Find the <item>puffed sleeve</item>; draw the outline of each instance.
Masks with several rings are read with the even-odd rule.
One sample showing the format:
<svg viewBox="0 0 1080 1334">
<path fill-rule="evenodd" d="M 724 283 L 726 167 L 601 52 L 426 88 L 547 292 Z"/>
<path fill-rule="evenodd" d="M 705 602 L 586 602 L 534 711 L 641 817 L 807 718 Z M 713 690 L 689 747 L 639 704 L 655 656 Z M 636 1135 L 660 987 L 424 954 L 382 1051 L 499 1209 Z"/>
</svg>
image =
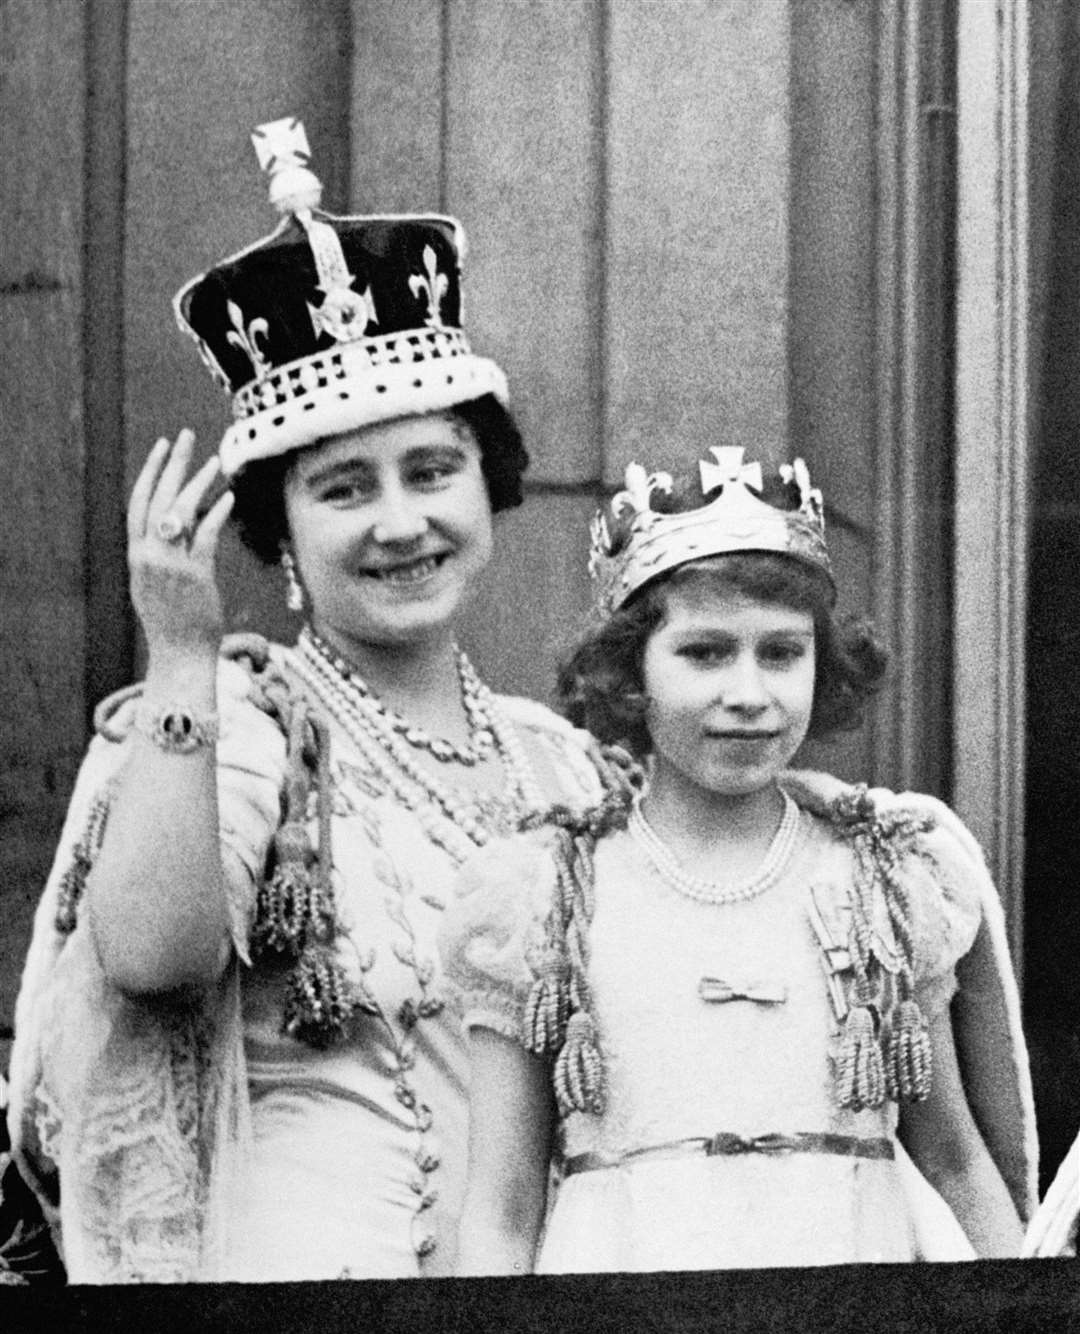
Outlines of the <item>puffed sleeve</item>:
<svg viewBox="0 0 1080 1334">
<path fill-rule="evenodd" d="M 918 836 L 909 864 L 910 905 L 913 937 L 916 998 L 927 1017 L 933 1017 L 948 1005 L 957 989 L 956 964 L 972 949 L 982 916 L 983 884 L 989 877 L 978 845 L 956 816 L 942 803 L 930 797 L 905 795 L 896 800 L 931 822 L 929 828 Z"/>
<path fill-rule="evenodd" d="M 545 925 L 553 904 L 556 876 L 549 841 L 542 832 L 518 835 L 488 844 L 463 866 L 440 931 L 439 948 L 445 972 L 466 1027 L 486 1027 L 516 1040 L 521 1032 L 524 1006 L 534 978 L 533 967 L 545 943 Z"/>
<path fill-rule="evenodd" d="M 223 848 L 233 852 L 240 868 L 226 860 L 226 885 L 229 901 L 230 924 L 237 954 L 248 963 L 248 941 L 255 910 L 255 890 L 263 875 L 270 845 L 281 818 L 281 800 L 286 768 L 286 740 L 278 724 L 252 701 L 252 681 L 246 669 L 234 660 L 222 659 L 219 666 L 218 701 L 220 732 L 217 751 L 220 840 Z"/>
</svg>

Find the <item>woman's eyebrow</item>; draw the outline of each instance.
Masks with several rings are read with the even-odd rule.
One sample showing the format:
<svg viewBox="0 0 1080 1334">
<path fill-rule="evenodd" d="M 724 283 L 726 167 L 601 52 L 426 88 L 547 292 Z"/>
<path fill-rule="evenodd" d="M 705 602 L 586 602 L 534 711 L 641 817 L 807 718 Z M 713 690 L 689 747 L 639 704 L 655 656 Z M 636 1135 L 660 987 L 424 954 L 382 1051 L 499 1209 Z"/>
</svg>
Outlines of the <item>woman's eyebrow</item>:
<svg viewBox="0 0 1080 1334">
<path fill-rule="evenodd" d="M 407 465 L 427 461 L 433 457 L 454 459 L 463 461 L 466 457 L 466 453 L 463 447 L 453 442 L 433 442 L 433 443 L 413 446 L 404 452 L 401 461 L 403 465 Z"/>
<path fill-rule="evenodd" d="M 303 485 L 308 486 L 318 485 L 345 476 L 350 476 L 358 474 L 367 475 L 372 475 L 374 470 L 366 460 L 346 459 L 331 462 L 320 467 L 314 467 L 310 473 L 302 476 Z"/>
</svg>

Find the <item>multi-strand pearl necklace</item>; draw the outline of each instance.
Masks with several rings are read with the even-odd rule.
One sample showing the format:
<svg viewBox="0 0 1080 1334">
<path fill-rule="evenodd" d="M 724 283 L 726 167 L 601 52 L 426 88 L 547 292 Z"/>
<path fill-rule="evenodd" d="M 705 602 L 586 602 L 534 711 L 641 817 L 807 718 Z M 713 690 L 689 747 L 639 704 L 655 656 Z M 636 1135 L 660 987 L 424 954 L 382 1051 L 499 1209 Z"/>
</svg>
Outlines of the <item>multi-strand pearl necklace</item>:
<svg viewBox="0 0 1080 1334">
<path fill-rule="evenodd" d="M 778 880 L 786 868 L 797 841 L 800 828 L 799 808 L 791 797 L 781 789 L 785 808 L 779 827 L 759 868 L 751 878 L 739 884 L 727 886 L 693 876 L 685 871 L 675 854 L 648 823 L 643 815 L 640 798 L 635 799 L 628 823 L 629 830 L 643 848 L 658 874 L 668 885 L 687 898 L 710 904 L 722 904 L 748 900 L 761 894 Z"/>
<path fill-rule="evenodd" d="M 357 674 L 354 667 L 342 658 L 308 626 L 302 633 L 326 660 L 365 697 L 395 732 L 414 748 L 424 750 L 443 763 L 459 763 L 471 767 L 488 758 L 495 746 L 491 692 L 484 686 L 464 651 L 455 645 L 456 661 L 464 710 L 469 731 L 469 739 L 463 746 L 444 738 L 434 737 L 398 713 L 376 695 Z"/>
<path fill-rule="evenodd" d="M 415 813 L 426 835 L 460 864 L 475 848 L 487 842 L 490 835 L 470 795 L 463 797 L 419 764 L 393 724 L 383 703 L 347 664 L 340 664 L 306 628 L 300 635 L 294 662 L 297 671 L 355 744 L 390 793 L 405 807 Z M 543 799 L 520 739 L 502 717 L 492 694 L 476 679 L 479 701 L 491 728 L 494 749 L 504 766 L 516 807 L 521 813 L 541 807 Z"/>
</svg>

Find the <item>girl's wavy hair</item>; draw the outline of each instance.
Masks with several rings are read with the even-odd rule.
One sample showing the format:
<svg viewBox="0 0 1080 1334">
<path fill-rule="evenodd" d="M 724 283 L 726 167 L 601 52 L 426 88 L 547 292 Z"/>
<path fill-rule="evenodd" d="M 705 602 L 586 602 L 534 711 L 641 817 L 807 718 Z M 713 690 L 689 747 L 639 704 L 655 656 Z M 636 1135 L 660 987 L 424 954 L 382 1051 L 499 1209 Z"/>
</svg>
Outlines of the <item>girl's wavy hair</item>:
<svg viewBox="0 0 1080 1334">
<path fill-rule="evenodd" d="M 814 700 L 807 738 L 818 739 L 860 726 L 869 701 L 878 693 L 888 664 L 888 652 L 868 621 L 859 616 L 835 614 L 828 577 L 803 562 L 774 552 L 725 554 L 690 562 L 651 582 L 614 613 L 589 625 L 559 667 L 558 688 L 565 716 L 605 743 L 622 745 L 640 759 L 652 749 L 645 718 L 646 704 L 642 669 L 646 643 L 665 615 L 670 589 L 697 584 L 813 615 L 816 651 Z"/>
<path fill-rule="evenodd" d="M 446 411 L 453 421 L 470 431 L 480 450 L 480 461 L 493 513 L 519 506 L 523 500 L 522 477 L 530 461 L 519 428 L 510 412 L 491 394 L 453 406 Z M 273 565 L 279 561 L 282 545 L 289 537 L 285 503 L 285 480 L 298 452 L 291 452 L 247 465 L 231 483 L 234 496 L 233 517 L 242 541 L 264 564 Z"/>
</svg>

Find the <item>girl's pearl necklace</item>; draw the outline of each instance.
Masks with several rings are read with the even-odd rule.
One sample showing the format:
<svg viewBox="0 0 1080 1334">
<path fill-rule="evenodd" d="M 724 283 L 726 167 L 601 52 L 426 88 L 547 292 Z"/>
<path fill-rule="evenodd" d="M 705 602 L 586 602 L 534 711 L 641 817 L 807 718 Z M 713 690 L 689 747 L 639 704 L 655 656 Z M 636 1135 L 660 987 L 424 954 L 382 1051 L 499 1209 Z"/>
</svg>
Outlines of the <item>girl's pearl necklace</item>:
<svg viewBox="0 0 1080 1334">
<path fill-rule="evenodd" d="M 470 805 L 417 762 L 398 735 L 376 696 L 352 673 L 345 676 L 306 631 L 301 633 L 294 663 L 299 674 L 344 729 L 397 802 L 415 813 L 426 835 L 460 864 L 475 848 L 488 842 L 489 830 L 470 809 Z M 490 716 L 495 748 L 503 763 L 520 812 L 539 808 L 544 802 L 523 747 L 514 730 L 503 719 L 489 691 L 486 706 Z"/>
<path fill-rule="evenodd" d="M 760 895 L 778 880 L 786 868 L 796 844 L 800 829 L 800 811 L 794 800 L 781 789 L 784 805 L 784 812 L 778 830 L 757 872 L 748 881 L 732 886 L 723 886 L 687 873 L 672 850 L 649 825 L 642 812 L 640 797 L 635 799 L 628 823 L 629 831 L 642 847 L 656 871 L 667 884 L 685 897 L 702 903 L 721 904 L 748 900 Z"/>
</svg>

